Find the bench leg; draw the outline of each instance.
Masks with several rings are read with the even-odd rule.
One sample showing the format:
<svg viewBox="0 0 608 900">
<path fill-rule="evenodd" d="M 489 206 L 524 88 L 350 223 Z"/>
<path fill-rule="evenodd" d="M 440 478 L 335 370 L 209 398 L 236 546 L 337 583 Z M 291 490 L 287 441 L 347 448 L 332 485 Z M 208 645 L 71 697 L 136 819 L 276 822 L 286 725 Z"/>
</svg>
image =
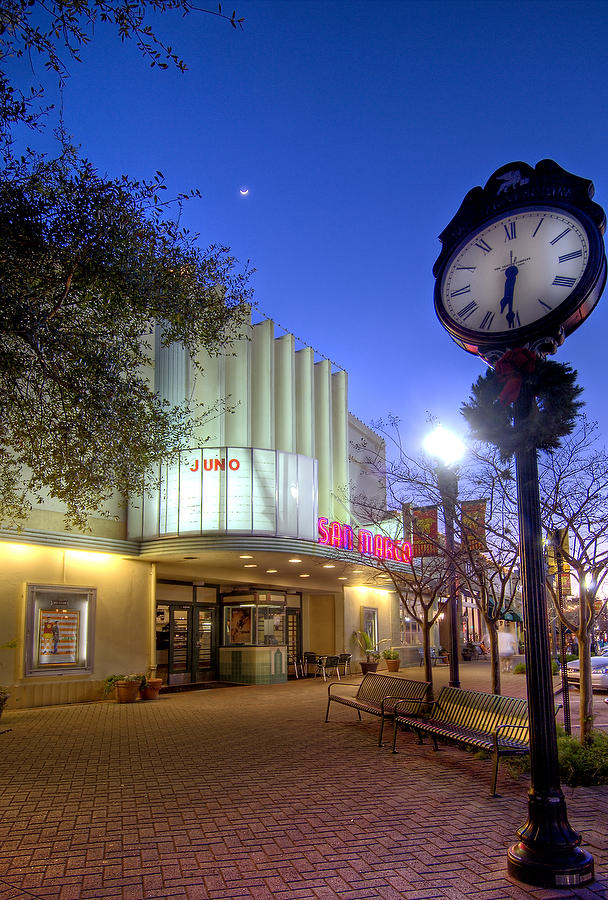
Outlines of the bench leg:
<svg viewBox="0 0 608 900">
<path fill-rule="evenodd" d="M 329 720 L 329 713 L 330 709 L 331 697 L 328 701 L 326 713 L 325 722 L 328 722 Z"/>
<path fill-rule="evenodd" d="M 491 795 L 492 797 L 496 796 L 497 779 L 498 775 L 499 755 L 496 751 L 494 757 L 494 763 L 493 776 L 491 790 Z"/>
<path fill-rule="evenodd" d="M 383 740 L 383 733 L 385 721 L 385 717 L 383 714 L 381 717 L 381 724 L 379 736 L 378 746 L 382 746 Z"/>
</svg>

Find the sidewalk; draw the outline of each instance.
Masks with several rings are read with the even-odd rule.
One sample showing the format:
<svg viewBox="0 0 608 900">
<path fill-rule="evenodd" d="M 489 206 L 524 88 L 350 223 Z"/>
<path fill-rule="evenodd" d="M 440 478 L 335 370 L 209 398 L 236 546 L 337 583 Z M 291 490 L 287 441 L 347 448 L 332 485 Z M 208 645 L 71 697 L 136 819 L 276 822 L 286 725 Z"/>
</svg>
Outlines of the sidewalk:
<svg viewBox="0 0 608 900">
<path fill-rule="evenodd" d="M 151 898 L 195 900 L 358 900 L 414 898 L 608 898 L 608 787 L 565 790 L 570 823 L 583 833 L 583 844 L 595 857 L 596 881 L 584 888 L 551 891 L 526 887 L 507 878 L 506 852 L 526 818 L 528 780 L 513 781 L 501 763 L 497 799 L 489 799 L 491 762 L 451 747 L 434 754 L 431 744 L 419 748 L 413 735 L 401 734 L 398 755 L 377 746 L 378 721 L 367 716 L 360 724 L 354 711 L 340 706 L 325 725 L 327 687 L 320 679 L 299 680 L 276 686 L 249 686 L 162 695 L 158 701 L 123 706 L 110 701 L 31 710 L 5 711 L 0 726 L 11 731 L 0 736 L 0 900 L 147 900 Z M 482 662 L 462 665 L 462 685 L 489 690 L 489 667 Z M 522 677 L 506 675 L 504 694 L 526 685 Z M 447 679 L 447 669 L 434 669 L 437 687 Z M 421 669 L 402 669 L 401 674 L 421 678 Z"/>
</svg>

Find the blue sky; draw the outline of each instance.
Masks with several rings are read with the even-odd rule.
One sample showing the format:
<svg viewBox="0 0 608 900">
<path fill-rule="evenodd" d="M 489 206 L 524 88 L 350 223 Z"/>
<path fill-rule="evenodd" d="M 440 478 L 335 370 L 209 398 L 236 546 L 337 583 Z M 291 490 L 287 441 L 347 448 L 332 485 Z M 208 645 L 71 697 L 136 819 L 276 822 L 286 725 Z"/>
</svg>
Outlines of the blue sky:
<svg viewBox="0 0 608 900">
<path fill-rule="evenodd" d="M 175 192 L 197 186 L 204 197 L 188 204 L 183 221 L 206 243 L 225 243 L 257 269 L 253 283 L 260 310 L 350 372 L 350 410 L 366 423 L 392 414 L 400 417 L 410 451 L 415 452 L 428 429 L 427 412 L 465 434 L 459 408 L 484 365 L 456 347 L 434 315 L 432 266 L 440 250 L 438 237 L 471 187 L 484 183 L 497 167 L 517 159 L 533 164 L 546 157 L 595 183 L 597 202 L 608 208 L 608 4 L 589 0 L 520 2 L 384 2 L 380 0 L 232 0 L 245 25 L 241 32 L 210 15 L 157 19 L 156 26 L 188 63 L 187 73 L 152 70 L 131 47 L 102 26 L 72 73 L 62 98 L 65 123 L 88 157 L 104 172 L 144 177 L 160 168 Z M 608 435 L 604 359 L 608 329 L 608 297 L 603 298 L 587 323 L 569 338 L 554 358 L 577 367 L 589 414 Z"/>
</svg>

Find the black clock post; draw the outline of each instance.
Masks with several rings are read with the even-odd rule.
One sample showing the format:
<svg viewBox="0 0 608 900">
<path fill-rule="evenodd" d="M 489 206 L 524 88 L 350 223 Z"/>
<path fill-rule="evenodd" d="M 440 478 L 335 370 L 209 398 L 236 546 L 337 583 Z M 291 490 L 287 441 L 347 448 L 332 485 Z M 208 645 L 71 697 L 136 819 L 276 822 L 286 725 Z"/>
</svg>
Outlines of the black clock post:
<svg viewBox="0 0 608 900">
<path fill-rule="evenodd" d="M 551 160 L 544 160 L 534 168 L 518 161 L 496 170 L 484 188 L 476 187 L 467 194 L 458 212 L 440 237 L 443 247 L 435 266 L 435 309 L 442 324 L 459 345 L 492 365 L 509 350 L 525 348 L 541 358 L 556 351 L 566 337 L 585 320 L 601 296 L 606 280 L 606 258 L 602 238 L 606 222 L 603 210 L 591 200 L 594 191 L 591 182 L 568 173 Z M 519 841 L 508 850 L 509 874 L 523 882 L 544 887 L 580 886 L 594 879 L 594 858 L 580 847 L 581 836 L 569 825 L 565 800 L 560 785 L 553 690 L 548 631 L 536 447 L 524 443 L 516 452 L 517 484 L 530 741 L 531 783 L 528 795 L 528 818 L 518 831 Z M 535 399 L 525 379 L 514 409 L 514 428 L 526 422 Z"/>
</svg>

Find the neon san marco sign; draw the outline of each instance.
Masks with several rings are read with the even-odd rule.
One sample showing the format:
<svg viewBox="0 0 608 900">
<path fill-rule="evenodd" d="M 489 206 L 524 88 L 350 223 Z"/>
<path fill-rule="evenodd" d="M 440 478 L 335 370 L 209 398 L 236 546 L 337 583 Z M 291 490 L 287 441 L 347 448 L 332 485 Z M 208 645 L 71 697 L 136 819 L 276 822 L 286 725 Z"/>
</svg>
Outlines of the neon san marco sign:
<svg viewBox="0 0 608 900">
<path fill-rule="evenodd" d="M 362 555 L 372 556 L 382 559 L 409 563 L 412 559 L 412 547 L 408 541 L 399 541 L 380 534 L 374 534 L 362 528 L 356 534 L 351 526 L 334 521 L 330 522 L 326 517 L 318 517 L 318 543 L 340 549 L 358 552 Z"/>
</svg>

